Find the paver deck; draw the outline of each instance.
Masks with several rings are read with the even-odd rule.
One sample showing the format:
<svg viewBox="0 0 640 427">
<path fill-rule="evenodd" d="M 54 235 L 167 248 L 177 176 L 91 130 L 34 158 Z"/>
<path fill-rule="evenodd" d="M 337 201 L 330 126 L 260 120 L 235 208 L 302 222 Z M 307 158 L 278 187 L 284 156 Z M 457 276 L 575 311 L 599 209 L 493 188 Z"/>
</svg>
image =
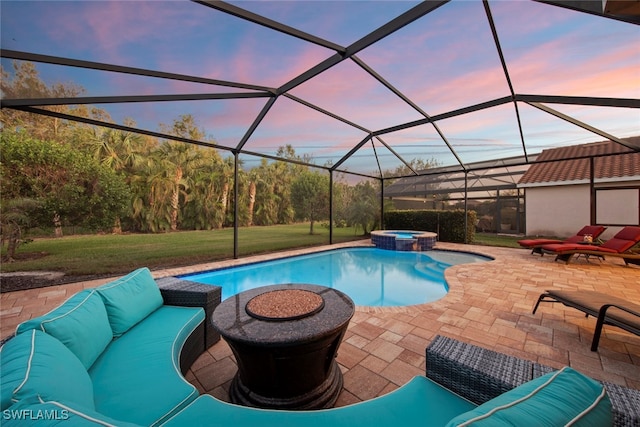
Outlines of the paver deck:
<svg viewBox="0 0 640 427">
<path fill-rule="evenodd" d="M 337 359 L 344 375 L 344 387 L 336 406 L 343 406 L 387 393 L 425 372 L 425 349 L 436 334 L 443 335 L 555 367 L 569 365 L 595 378 L 640 389 L 640 337 L 610 326 L 605 326 L 598 352 L 590 352 L 590 343 L 596 319 L 584 317 L 581 312 L 556 304 L 542 304 L 535 316 L 531 312 L 539 293 L 551 288 L 596 290 L 640 303 L 640 267 L 624 266 L 623 260 L 612 258 L 605 261 L 579 259 L 568 265 L 554 261 L 553 256 L 531 255 L 528 250 L 438 243 L 436 248 L 478 252 L 494 257 L 495 261 L 454 266 L 446 270 L 445 276 L 450 288 L 449 293 L 437 302 L 417 306 L 381 308 L 358 307 L 340 348 Z M 45 313 L 79 290 L 105 283 L 101 280 L 0 294 L 0 314 L 1 338 L 9 336 L 20 322 Z M 192 366 L 186 377 L 203 393 L 209 393 L 223 400 L 228 400 L 227 389 L 237 368 L 231 351 L 223 340 L 206 351 Z M 288 252 L 152 272 L 156 278 L 307 252 L 298 250 Z"/>
</svg>

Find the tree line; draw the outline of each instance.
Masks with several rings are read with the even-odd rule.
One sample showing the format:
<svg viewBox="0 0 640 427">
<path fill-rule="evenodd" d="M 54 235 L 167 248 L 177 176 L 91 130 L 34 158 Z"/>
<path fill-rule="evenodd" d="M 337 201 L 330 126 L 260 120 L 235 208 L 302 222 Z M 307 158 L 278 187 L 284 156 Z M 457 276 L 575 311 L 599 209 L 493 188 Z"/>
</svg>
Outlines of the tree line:
<svg viewBox="0 0 640 427">
<path fill-rule="evenodd" d="M 261 159 L 260 165 L 247 170 L 240 159 L 236 178 L 234 155 L 223 157 L 217 149 L 172 140 L 171 136 L 216 144 L 189 114 L 180 115 L 170 123 L 160 123 L 159 128 L 165 139 L 4 108 L 0 112 L 2 122 L 0 173 L 3 185 L 0 194 L 0 209 L 3 240 L 16 244 L 16 234 L 30 227 L 53 228 L 59 236 L 64 225 L 82 226 L 96 231 L 161 232 L 181 230 L 208 230 L 232 226 L 236 212 L 238 226 L 286 224 L 298 221 L 309 221 L 312 234 L 314 223 L 329 219 L 329 177 L 326 171 L 302 164 L 311 159 L 300 157 L 289 144 L 279 148 L 277 156 L 283 160 Z M 366 234 L 375 226 L 379 216 L 378 189 L 367 180 L 351 186 L 339 176 L 334 178 L 332 191 L 335 223 L 358 227 Z M 81 95 L 85 89 L 72 84 L 47 85 L 42 82 L 34 65 L 28 62 L 14 62 L 12 74 L 2 69 L 2 98 L 30 98 L 69 97 Z M 91 105 L 43 107 L 60 112 L 112 122 L 107 112 Z M 135 122 L 127 118 L 124 124 L 133 128 Z"/>
</svg>

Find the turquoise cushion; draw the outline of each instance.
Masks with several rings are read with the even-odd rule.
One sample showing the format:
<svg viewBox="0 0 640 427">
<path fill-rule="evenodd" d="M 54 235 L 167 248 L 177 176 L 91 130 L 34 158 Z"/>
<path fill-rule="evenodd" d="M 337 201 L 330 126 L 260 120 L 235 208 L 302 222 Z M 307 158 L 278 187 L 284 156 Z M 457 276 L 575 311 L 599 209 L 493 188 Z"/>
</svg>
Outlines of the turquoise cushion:
<svg viewBox="0 0 640 427">
<path fill-rule="evenodd" d="M 62 400 L 76 403 L 91 409 L 95 408 L 93 386 L 92 382 L 85 368 L 78 358 L 61 342 L 43 332 L 34 329 L 15 336 L 4 345 L 0 351 L 2 379 L 2 410 L 6 409 L 10 404 L 26 399 L 33 399 L 37 396 L 46 400 Z"/>
<path fill-rule="evenodd" d="M 97 411 L 115 419 L 123 419 L 143 425 L 150 426 L 157 425 L 196 398 L 199 394 L 196 388 L 184 379 L 180 370 L 179 357 L 183 344 L 190 335 L 206 319 L 203 308 L 168 306 L 162 306 L 119 338 L 113 341 L 89 371 L 95 390 L 95 403 Z"/>
<path fill-rule="evenodd" d="M 220 401 L 209 395 L 203 395 L 167 422 L 163 427 L 182 427 L 202 425 L 208 422 L 212 425 L 243 427 L 282 427 L 287 426 L 322 427 L 384 426 L 411 427 L 444 426 L 452 417 L 474 408 L 474 404 L 457 395 L 424 376 L 416 376 L 409 382 L 396 390 L 377 398 L 347 406 L 323 410 L 303 411 L 271 410 L 243 407 Z"/>
<path fill-rule="evenodd" d="M 571 424 L 573 426 L 611 426 L 613 422 L 612 407 L 603 385 L 569 367 L 565 367 L 561 370 L 549 373 L 526 383 L 487 402 L 474 409 L 451 420 L 447 427 L 472 425 L 477 427 L 514 425 L 521 426 L 555 426 Z"/>
<path fill-rule="evenodd" d="M 21 427 L 32 426 L 43 427 L 41 426 L 80 427 L 110 426 L 119 427 L 140 427 L 140 426 L 119 420 L 115 420 L 107 417 L 93 410 L 87 409 L 77 405 L 70 404 L 53 401 L 32 403 L 26 402 L 21 402 L 2 412 L 2 423 L 3 427 L 14 426 Z"/>
<path fill-rule="evenodd" d="M 148 268 L 140 268 L 115 281 L 100 286 L 97 290 L 104 302 L 114 336 L 119 337 L 162 305 L 163 301 L 160 291 Z"/>
<path fill-rule="evenodd" d="M 104 304 L 101 298 L 94 289 L 87 289 L 74 295 L 61 305 L 48 313 L 20 324 L 17 329 L 17 334 L 32 329 L 37 329 L 55 337 L 69 348 L 80 360 L 85 368 L 89 368 L 113 338 L 113 334 Z"/>
</svg>

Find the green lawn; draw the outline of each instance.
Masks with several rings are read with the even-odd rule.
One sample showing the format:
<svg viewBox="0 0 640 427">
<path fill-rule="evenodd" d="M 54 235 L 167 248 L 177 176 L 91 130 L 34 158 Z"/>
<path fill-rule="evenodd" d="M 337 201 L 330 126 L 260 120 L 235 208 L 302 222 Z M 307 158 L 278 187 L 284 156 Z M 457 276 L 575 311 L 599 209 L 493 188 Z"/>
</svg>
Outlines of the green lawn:
<svg viewBox="0 0 640 427">
<path fill-rule="evenodd" d="M 19 248 L 16 262 L 3 262 L 0 266 L 1 272 L 24 271 L 61 271 L 68 275 L 116 274 L 125 273 L 142 266 L 154 269 L 209 262 L 233 257 L 233 228 L 208 231 L 189 231 L 159 234 L 86 235 L 58 238 L 39 238 Z M 309 224 L 296 224 L 265 227 L 240 228 L 238 234 L 238 251 L 240 256 L 309 246 L 329 244 L 329 230 L 319 225 L 314 227 L 314 235 L 309 235 Z M 334 242 L 363 239 L 361 230 L 356 234 L 353 228 L 336 228 L 334 232 Z"/>
<path fill-rule="evenodd" d="M 517 241 L 523 239 L 523 236 L 515 236 L 498 234 L 488 233 L 476 233 L 473 243 L 479 245 L 493 246 L 508 247 L 519 248 Z"/>
<path fill-rule="evenodd" d="M 60 271 L 70 276 L 81 275 L 115 275 L 125 273 L 142 266 L 156 269 L 204 263 L 233 257 L 233 229 L 207 231 L 189 231 L 159 234 L 87 235 L 79 235 L 60 238 L 39 238 L 19 248 L 16 262 L 3 262 L 0 266 L 1 272 L 26 271 Z M 278 251 L 295 248 L 329 244 L 329 229 L 318 225 L 314 229 L 314 235 L 309 235 L 309 224 L 296 224 L 264 227 L 239 228 L 238 256 Z M 480 233 L 475 236 L 474 244 L 495 246 L 518 247 L 517 242 L 520 237 Z M 334 232 L 334 242 L 364 239 L 361 232 L 356 233 L 353 228 L 336 228 Z"/>
</svg>

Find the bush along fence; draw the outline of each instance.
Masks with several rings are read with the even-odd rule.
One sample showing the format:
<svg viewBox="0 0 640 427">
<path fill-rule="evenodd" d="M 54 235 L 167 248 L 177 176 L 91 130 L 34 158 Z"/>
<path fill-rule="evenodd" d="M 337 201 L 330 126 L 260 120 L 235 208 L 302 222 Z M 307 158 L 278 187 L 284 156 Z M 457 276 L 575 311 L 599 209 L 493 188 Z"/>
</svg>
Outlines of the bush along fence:
<svg viewBox="0 0 640 427">
<path fill-rule="evenodd" d="M 437 233 L 439 241 L 458 243 L 473 243 L 475 235 L 475 226 L 477 219 L 476 211 L 467 211 L 467 231 L 465 240 L 465 210 L 450 210 L 445 211 L 439 210 L 398 210 L 385 212 L 384 221 L 385 229 L 390 230 L 403 230 L 428 231 Z"/>
</svg>

